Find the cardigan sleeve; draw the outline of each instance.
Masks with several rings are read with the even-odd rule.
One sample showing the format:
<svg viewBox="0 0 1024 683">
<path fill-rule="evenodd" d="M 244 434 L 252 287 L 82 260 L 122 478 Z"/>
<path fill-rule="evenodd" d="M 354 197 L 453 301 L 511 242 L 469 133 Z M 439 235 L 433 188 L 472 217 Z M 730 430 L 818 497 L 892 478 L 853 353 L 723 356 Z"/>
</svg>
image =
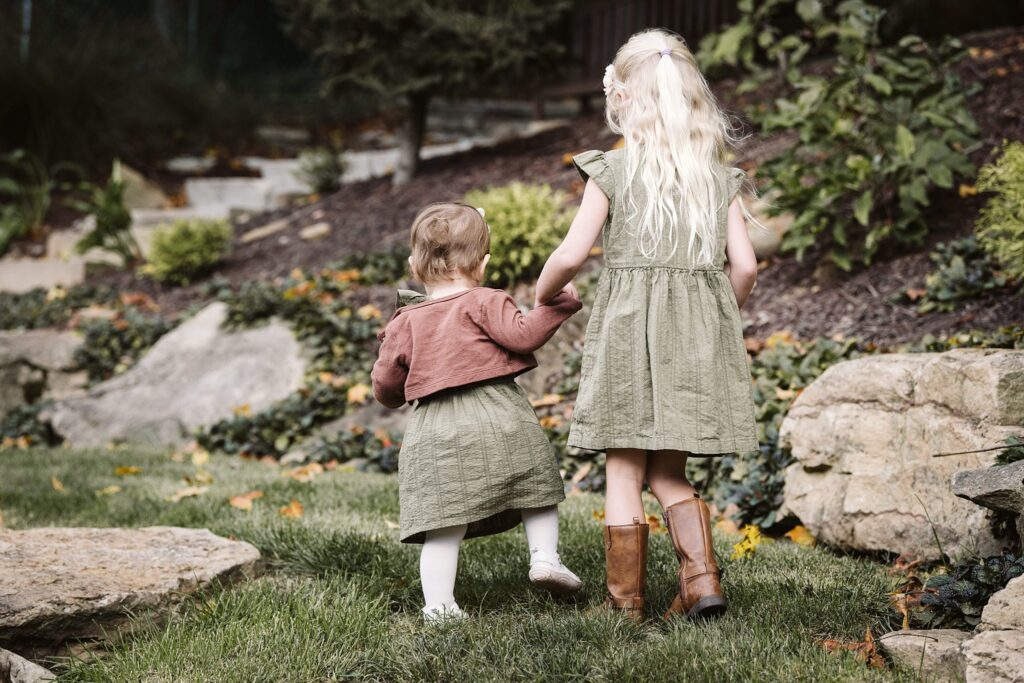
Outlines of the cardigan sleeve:
<svg viewBox="0 0 1024 683">
<path fill-rule="evenodd" d="M 545 344 L 554 334 L 562 323 L 582 308 L 582 304 L 579 299 L 562 291 L 546 304 L 540 306 L 525 314 L 521 312 L 512 297 L 500 290 L 493 290 L 493 293 L 482 300 L 475 321 L 488 336 L 499 345 L 514 353 L 521 354 L 531 353 Z"/>
<path fill-rule="evenodd" d="M 405 393 L 405 385 L 409 371 L 407 359 L 399 339 L 393 335 L 388 335 L 386 330 L 378 336 L 382 341 L 378 357 L 374 364 L 371 375 L 374 397 L 381 404 L 389 408 L 399 408 L 406 402 Z"/>
</svg>

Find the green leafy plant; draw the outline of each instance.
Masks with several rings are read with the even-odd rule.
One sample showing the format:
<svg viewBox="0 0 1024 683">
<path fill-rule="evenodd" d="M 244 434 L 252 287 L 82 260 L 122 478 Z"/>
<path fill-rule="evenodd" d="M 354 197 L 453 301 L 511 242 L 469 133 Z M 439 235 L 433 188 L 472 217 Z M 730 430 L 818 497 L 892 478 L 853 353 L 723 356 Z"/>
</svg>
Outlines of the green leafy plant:
<svg viewBox="0 0 1024 683">
<path fill-rule="evenodd" d="M 1024 440 L 1015 436 L 1011 436 L 1006 439 L 1007 448 L 999 452 L 996 457 L 996 465 L 1006 465 L 1024 460 Z"/>
<path fill-rule="evenodd" d="M 566 198 L 563 194 L 555 192 L 548 185 L 530 185 L 514 182 L 505 186 L 469 192 L 464 199 L 464 203 L 485 209 L 485 218 L 491 230 L 491 258 L 487 273 L 487 283 L 505 288 L 538 275 L 547 257 L 565 235 L 572 220 L 573 212 L 564 208 Z"/>
<path fill-rule="evenodd" d="M 812 247 L 822 248 L 841 269 L 850 270 L 856 262 L 869 263 L 882 245 L 918 243 L 928 231 L 924 211 L 935 188 L 951 188 L 956 175 L 967 176 L 973 171 L 966 151 L 975 144 L 978 127 L 965 104 L 972 89 L 961 84 L 950 67 L 962 56 L 962 44 L 950 38 L 935 47 L 914 36 L 903 37 L 896 46 L 880 48 L 877 25 L 882 11 L 860 2 L 844 2 L 838 6 L 837 58 L 826 75 L 803 75 L 794 81 L 795 95 L 777 100 L 764 122 L 766 130 L 792 130 L 798 132 L 800 142 L 758 169 L 770 192 L 777 192 L 773 213 L 792 212 L 796 217 L 781 246 L 801 258 Z"/>
<path fill-rule="evenodd" d="M 301 180 L 309 185 L 317 193 L 324 194 L 333 193 L 341 187 L 341 179 L 346 170 L 346 164 L 339 149 L 332 147 L 318 147 L 302 151 L 299 156 L 299 169 L 296 175 Z"/>
<path fill-rule="evenodd" d="M 37 156 L 23 149 L 18 149 L 0 156 L 0 254 L 4 253 L 12 241 L 21 237 L 28 236 L 35 240 L 42 239 L 45 218 L 51 206 L 52 194 L 60 184 L 57 179 L 60 173 L 79 173 L 74 165 L 63 163 L 48 169 Z"/>
<path fill-rule="evenodd" d="M 327 271 L 332 272 L 358 271 L 355 282 L 365 285 L 394 283 L 403 279 L 407 273 L 409 250 L 403 246 L 394 246 L 385 250 L 372 252 L 353 252 L 332 263 L 327 266 Z"/>
<path fill-rule="evenodd" d="M 101 187 L 86 183 L 80 187 L 86 194 L 86 200 L 72 200 L 71 205 L 93 216 L 95 224 L 92 230 L 76 243 L 75 250 L 83 255 L 94 248 L 110 252 L 120 258 L 124 267 L 130 267 L 142 259 L 141 249 L 131 232 L 132 217 L 124 202 L 125 186 L 122 177 L 120 162 L 115 159 L 110 177 L 106 185 Z"/>
<path fill-rule="evenodd" d="M 979 173 L 977 186 L 979 190 L 992 193 L 981 212 L 976 225 L 976 233 L 982 246 L 1010 276 L 1024 283 L 1024 142 L 1005 143 L 999 158 L 994 162 L 983 167 Z"/>
<path fill-rule="evenodd" d="M 84 341 L 74 352 L 74 361 L 76 368 L 87 372 L 90 383 L 100 382 L 122 372 L 130 367 L 161 337 L 173 328 L 172 324 L 160 316 L 143 314 L 132 308 L 127 308 L 113 319 L 100 319 L 87 322 L 80 328 L 84 333 Z"/>
<path fill-rule="evenodd" d="M 40 418 L 41 411 L 50 405 L 46 402 L 40 402 L 15 407 L 4 414 L 0 420 L 0 448 L 14 447 L 19 448 L 26 448 L 36 446 L 49 446 L 58 445 L 61 441 L 54 432 L 51 425 Z"/>
<path fill-rule="evenodd" d="M 982 610 L 994 593 L 1004 588 L 1010 580 L 1024 574 L 1024 558 L 1007 553 L 984 558 L 976 558 L 954 564 L 947 573 L 932 575 L 924 585 L 924 593 L 920 601 L 920 608 L 913 612 L 914 621 L 925 628 L 955 628 L 965 630 L 973 629 L 980 622 Z"/>
<path fill-rule="evenodd" d="M 227 255 L 233 236 L 232 227 L 226 220 L 179 220 L 169 227 L 158 229 L 154 235 L 148 262 L 142 271 L 160 281 L 178 284 L 186 284 L 194 278 L 208 272 Z"/>
<path fill-rule="evenodd" d="M 0 292 L 0 330 L 15 329 L 34 329 L 46 327 L 57 327 L 65 324 L 77 310 L 93 305 L 109 305 L 118 301 L 118 293 L 113 288 L 87 285 L 77 285 L 67 289 L 57 287 L 50 290 L 38 288 L 22 293 Z"/>
<path fill-rule="evenodd" d="M 917 301 L 917 310 L 922 313 L 954 310 L 959 302 L 980 297 L 991 291 L 1002 289 L 1007 285 L 1008 280 L 974 236 L 938 244 L 929 257 L 935 267 L 934 271 L 926 276 L 923 291 L 912 288 L 903 289 L 898 299 L 905 301 Z"/>
<path fill-rule="evenodd" d="M 353 463 L 359 470 L 394 474 L 398 469 L 398 460 L 401 444 L 400 437 L 392 433 L 380 430 L 372 432 L 361 427 L 354 427 L 340 432 L 335 436 L 325 438 L 309 455 L 311 460 L 321 462 L 335 461 L 341 463 Z"/>
</svg>

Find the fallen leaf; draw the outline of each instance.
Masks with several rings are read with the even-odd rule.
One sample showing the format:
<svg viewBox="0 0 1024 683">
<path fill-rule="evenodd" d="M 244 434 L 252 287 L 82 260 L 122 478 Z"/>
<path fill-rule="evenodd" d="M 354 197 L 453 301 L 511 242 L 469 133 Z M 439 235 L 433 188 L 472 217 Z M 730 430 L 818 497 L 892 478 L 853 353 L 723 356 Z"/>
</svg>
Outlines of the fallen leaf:
<svg viewBox="0 0 1024 683">
<path fill-rule="evenodd" d="M 362 404 L 366 402 L 371 390 L 369 386 L 364 383 L 358 383 L 351 386 L 348 390 L 347 395 L 347 399 L 349 403 Z"/>
<path fill-rule="evenodd" d="M 199 468 L 194 475 L 184 477 L 183 480 L 190 485 L 201 484 L 213 484 L 214 479 L 208 471 Z"/>
<path fill-rule="evenodd" d="M 374 436 L 379 442 L 380 440 L 382 446 L 386 448 L 395 445 L 389 434 L 386 430 L 382 429 L 378 429 L 374 432 Z"/>
<path fill-rule="evenodd" d="M 251 407 L 250 403 L 245 403 L 241 405 L 233 408 L 232 407 L 232 412 L 237 416 L 241 416 L 246 417 L 251 416 Z"/>
<path fill-rule="evenodd" d="M 357 309 L 357 313 L 363 320 L 379 319 L 383 313 L 375 306 L 371 304 L 367 304 Z"/>
<path fill-rule="evenodd" d="M 98 496 L 104 496 L 113 495 L 122 492 L 122 487 L 118 485 L 110 485 L 103 488 L 96 490 L 95 493 Z"/>
<path fill-rule="evenodd" d="M 229 503 L 231 506 L 244 511 L 251 511 L 253 507 L 253 501 L 264 496 L 263 491 L 255 490 L 247 493 L 233 496 L 229 498 Z"/>
<path fill-rule="evenodd" d="M 279 514 L 285 517 L 296 519 L 301 518 L 304 514 L 304 507 L 298 500 L 294 499 L 287 505 L 279 508 Z"/>
<path fill-rule="evenodd" d="M 65 488 L 61 481 L 55 476 L 51 476 L 51 485 L 54 490 L 61 493 L 65 493 Z"/>
<path fill-rule="evenodd" d="M 314 462 L 286 471 L 282 475 L 304 483 L 310 482 L 314 477 L 324 472 L 324 467 L 319 463 Z"/>
<path fill-rule="evenodd" d="M 797 526 L 785 533 L 784 536 L 799 545 L 806 547 L 812 547 L 816 544 L 816 540 L 807 529 L 807 528 L 802 525 L 797 525 Z"/>
<path fill-rule="evenodd" d="M 324 463 L 323 464 L 325 471 L 334 471 L 339 465 L 339 463 L 335 458 Z"/>
<path fill-rule="evenodd" d="M 346 377 L 335 374 L 327 371 L 323 371 L 318 374 L 318 380 L 320 383 L 329 385 L 338 388 L 342 387 L 348 381 Z"/>
<path fill-rule="evenodd" d="M 392 529 L 397 529 L 401 526 L 399 524 L 389 519 L 384 518 L 384 521 L 387 528 Z"/>
<path fill-rule="evenodd" d="M 764 344 L 762 341 L 756 338 L 748 338 L 750 337 L 744 339 L 744 347 L 749 354 L 756 354 L 763 348 Z"/>
<path fill-rule="evenodd" d="M 178 490 L 173 495 L 166 498 L 167 501 L 175 503 L 187 497 L 195 497 L 204 494 L 208 491 L 209 486 L 190 486 Z"/>
<path fill-rule="evenodd" d="M 335 281 L 344 283 L 356 281 L 360 280 L 360 271 L 357 269 L 349 269 L 345 270 L 334 272 L 333 278 Z"/>
<path fill-rule="evenodd" d="M 141 468 L 137 466 L 121 466 L 114 469 L 115 476 L 120 476 L 120 477 L 136 475 L 142 472 Z"/>
<path fill-rule="evenodd" d="M 977 187 L 972 184 L 960 184 L 958 189 L 959 197 L 964 198 L 977 195 Z"/>
<path fill-rule="evenodd" d="M 128 293 L 123 293 L 120 298 L 122 304 L 126 306 L 130 306 L 138 308 L 144 308 L 153 311 L 159 310 L 159 307 L 151 297 L 144 293 L 140 292 L 132 292 Z"/>
<path fill-rule="evenodd" d="M 866 630 L 864 641 L 858 642 L 849 642 L 831 639 L 822 641 L 822 645 L 827 652 L 834 653 L 848 651 L 854 653 L 857 659 L 865 663 L 872 668 L 885 668 L 885 662 L 876 645 L 869 626 Z"/>
<path fill-rule="evenodd" d="M 667 530 L 662 523 L 662 519 L 657 516 L 652 514 L 646 514 L 646 520 L 651 533 L 665 533 Z"/>
<path fill-rule="evenodd" d="M 205 465 L 209 462 L 210 456 L 209 452 L 205 448 L 197 447 L 193 452 L 191 458 L 192 464 L 198 467 Z"/>
<path fill-rule="evenodd" d="M 612 148 L 613 149 L 620 149 L 624 148 L 625 144 L 625 140 L 624 137 L 620 137 L 614 144 Z"/>
<path fill-rule="evenodd" d="M 779 343 L 788 345 L 792 344 L 796 341 L 791 332 L 787 330 L 772 333 L 764 342 L 764 346 L 770 349 L 775 348 Z"/>
<path fill-rule="evenodd" d="M 923 297 L 927 294 L 927 290 L 923 288 L 907 288 L 905 291 L 906 296 L 909 300 L 913 302 L 918 300 Z"/>
<path fill-rule="evenodd" d="M 604 249 L 600 246 L 593 246 L 589 252 L 589 256 L 600 256 L 604 254 Z"/>
<path fill-rule="evenodd" d="M 724 517 L 716 521 L 715 528 L 725 533 L 732 534 L 738 534 L 742 533 L 736 522 L 730 518 Z"/>
<path fill-rule="evenodd" d="M 775 387 L 775 393 L 777 398 L 781 400 L 790 400 L 794 398 L 797 394 L 795 390 L 791 389 L 783 389 L 779 387 Z"/>
<path fill-rule="evenodd" d="M 548 415 L 540 418 L 539 421 L 540 426 L 544 428 L 553 429 L 560 426 L 565 423 L 558 415 Z"/>
<path fill-rule="evenodd" d="M 756 550 L 762 541 L 762 537 L 759 527 L 752 525 L 745 525 L 742 530 L 744 537 L 740 542 L 733 545 L 733 552 L 731 559 L 737 560 L 751 558 L 756 554 Z"/>
<path fill-rule="evenodd" d="M 546 393 L 542 398 L 531 401 L 531 405 L 536 408 L 539 407 L 544 407 L 553 406 L 559 404 L 564 398 L 561 394 L 553 393 Z"/>
</svg>

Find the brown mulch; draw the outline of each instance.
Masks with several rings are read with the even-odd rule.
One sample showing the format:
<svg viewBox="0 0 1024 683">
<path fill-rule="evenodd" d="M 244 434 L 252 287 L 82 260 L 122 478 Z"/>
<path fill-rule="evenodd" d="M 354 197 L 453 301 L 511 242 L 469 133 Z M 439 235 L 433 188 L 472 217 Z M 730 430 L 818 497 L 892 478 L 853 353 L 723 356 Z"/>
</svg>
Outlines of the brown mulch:
<svg viewBox="0 0 1024 683">
<path fill-rule="evenodd" d="M 609 149 L 615 140 L 598 115 L 574 120 L 571 125 L 533 138 L 423 163 L 420 174 L 407 185 L 394 189 L 386 178 L 345 185 L 340 191 L 301 208 L 261 215 L 235 228 L 238 235 L 282 217 L 289 223 L 284 231 L 250 244 L 236 243 L 232 254 L 213 276 L 224 277 L 236 286 L 248 281 L 278 278 L 297 267 L 318 268 L 350 252 L 373 250 L 404 241 L 414 212 L 429 202 L 460 199 L 468 190 L 515 181 L 549 184 L 577 198 L 582 187 L 573 168 L 564 164 L 563 155 L 592 148 Z M 790 258 L 774 258 L 760 273 L 758 285 L 744 311 L 747 335 L 761 337 L 778 330 L 788 330 L 800 337 L 851 335 L 887 345 L 968 328 L 988 329 L 1024 321 L 1024 298 L 1012 290 L 962 305 L 955 313 L 918 315 L 912 306 L 892 303 L 891 299 L 905 286 L 920 287 L 931 268 L 926 254 L 935 242 L 968 234 L 983 200 L 978 197 L 960 198 L 955 191 L 937 196 L 930 211 L 931 231 L 928 242 L 911 251 L 884 253 L 872 267 L 850 274 L 837 274 L 809 258 L 802 263 Z M 973 55 L 958 68 L 965 81 L 982 83 L 984 89 L 971 99 L 971 108 L 982 129 L 983 144 L 971 156 L 978 165 L 989 160 L 991 148 L 1006 139 L 1024 139 L 1024 29 L 1005 29 L 966 39 Z M 199 286 L 165 289 L 128 273 L 97 275 L 94 280 L 148 293 L 160 303 L 165 313 L 181 312 L 201 298 Z M 743 141 L 737 152 L 738 161 L 755 162 L 787 140 L 753 136 Z M 313 243 L 298 238 L 301 228 L 324 220 L 333 227 L 329 235 Z M 729 102 L 730 83 L 719 84 L 723 101 Z"/>
</svg>

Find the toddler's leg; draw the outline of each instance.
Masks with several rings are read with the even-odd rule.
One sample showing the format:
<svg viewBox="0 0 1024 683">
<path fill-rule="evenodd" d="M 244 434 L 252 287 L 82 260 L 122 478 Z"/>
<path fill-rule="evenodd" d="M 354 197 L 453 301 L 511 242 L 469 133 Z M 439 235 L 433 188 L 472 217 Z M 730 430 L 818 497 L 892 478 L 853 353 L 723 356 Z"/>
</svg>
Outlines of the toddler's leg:
<svg viewBox="0 0 1024 683">
<path fill-rule="evenodd" d="M 467 525 L 459 525 L 426 532 L 426 536 L 421 553 L 420 564 L 421 580 L 425 604 L 423 612 L 427 621 L 435 621 L 450 616 L 461 617 L 462 613 L 454 599 L 454 588 L 457 570 L 460 546 L 467 530 Z"/>
<path fill-rule="evenodd" d="M 543 508 L 526 509 L 522 510 L 523 521 L 531 554 L 530 578 L 531 582 L 553 593 L 575 592 L 581 588 L 582 582 L 577 576 L 562 564 L 557 551 L 558 543 L 558 520 L 557 505 Z"/>
</svg>

